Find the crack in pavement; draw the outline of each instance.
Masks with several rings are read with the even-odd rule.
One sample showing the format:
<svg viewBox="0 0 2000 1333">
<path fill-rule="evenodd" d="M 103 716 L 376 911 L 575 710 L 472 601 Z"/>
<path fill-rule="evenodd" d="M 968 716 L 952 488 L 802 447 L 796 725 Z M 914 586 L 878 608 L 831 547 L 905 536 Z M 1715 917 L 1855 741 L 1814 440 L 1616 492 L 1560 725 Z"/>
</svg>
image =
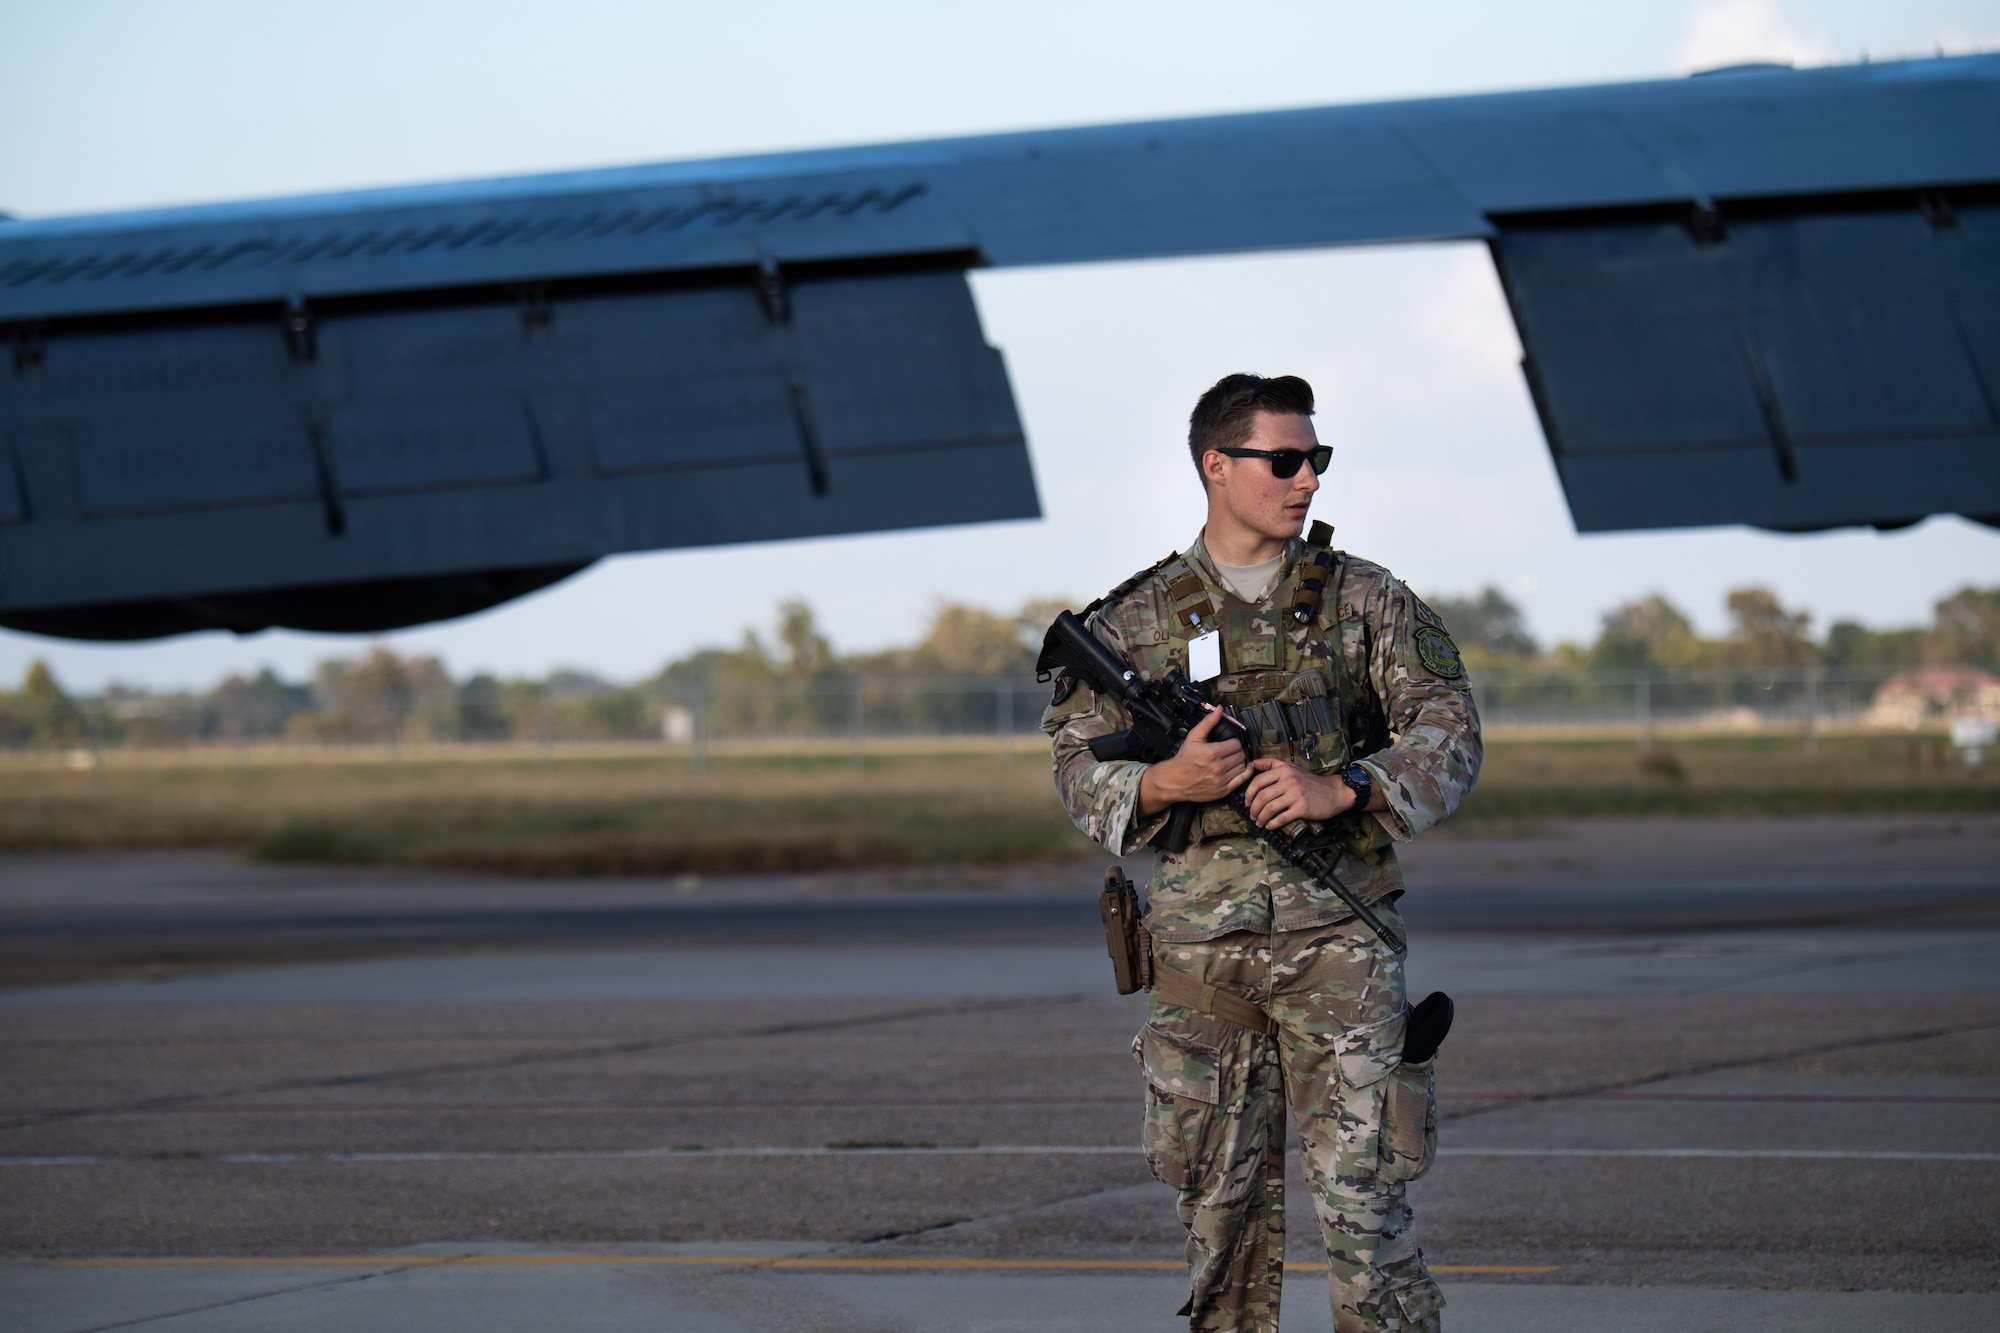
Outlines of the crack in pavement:
<svg viewBox="0 0 2000 1333">
<path fill-rule="evenodd" d="M 964 1233 L 1003 1224 L 1008 1221 L 1075 1208 L 1092 1202 L 1107 1200 L 1117 1196 L 1159 1191 L 1161 1187 L 1157 1181 L 1150 1179 L 1139 1184 L 1110 1186 L 970 1218 L 963 1218 L 851 1243 L 858 1246 L 866 1246 L 922 1234 Z"/>
<path fill-rule="evenodd" d="M 2000 1028 L 2000 1020 L 1990 1019 L 1972 1023 L 1850 1038 L 1777 1052 L 1710 1061 L 1620 1081 L 1609 1081 L 1543 1094 L 1510 1094 L 1506 1100 L 1494 1100 L 1490 1104 L 1447 1114 L 1440 1110 L 1439 1123 L 1453 1123 L 1512 1107 L 1586 1098 L 1635 1089 L 1675 1079 L 1748 1068 L 1790 1060 L 1900 1042 L 1925 1040 Z"/>
<path fill-rule="evenodd" d="M 149 1098 L 103 1106 L 71 1108 L 12 1118 L 0 1126 L 0 1132 L 109 1115 L 144 1112 L 277 1092 L 384 1084 L 436 1075 L 484 1072 L 647 1052 L 724 1040 L 745 1040 L 874 1026 L 951 1014 L 997 1012 L 1047 1004 L 1076 1002 L 1076 997 L 1024 997 L 908 1007 L 852 1018 L 794 1021 L 743 1029 L 609 1043 L 578 1050 L 532 1052 L 503 1059 L 433 1064 L 409 1068 L 307 1079 L 290 1079 L 232 1089 Z"/>
<path fill-rule="evenodd" d="M 276 1290 L 239 1296 L 191 1307 L 133 1318 L 72 1331 L 72 1333 L 109 1333 L 113 1330 L 135 1327 L 303 1292 L 336 1287 L 410 1271 L 419 1266 L 437 1266 L 436 1265 L 405 1265 L 378 1269 L 365 1273 L 305 1283 Z"/>
</svg>

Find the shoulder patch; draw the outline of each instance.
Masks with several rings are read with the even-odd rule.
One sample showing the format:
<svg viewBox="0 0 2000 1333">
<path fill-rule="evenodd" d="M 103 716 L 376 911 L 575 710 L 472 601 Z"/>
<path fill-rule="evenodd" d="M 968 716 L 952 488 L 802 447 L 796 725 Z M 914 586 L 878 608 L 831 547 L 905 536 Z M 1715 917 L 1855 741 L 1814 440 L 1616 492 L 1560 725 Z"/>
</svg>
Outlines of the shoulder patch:
<svg viewBox="0 0 2000 1333">
<path fill-rule="evenodd" d="M 1426 623 L 1415 632 L 1414 643 L 1418 657 L 1426 668 L 1441 679 L 1454 680 L 1464 676 L 1464 666 L 1458 650 L 1448 634 L 1436 625 Z"/>
<path fill-rule="evenodd" d="M 1078 681 L 1065 671 L 1056 676 L 1051 700 L 1049 707 L 1059 706 L 1076 690 Z"/>
<path fill-rule="evenodd" d="M 1412 593 L 1411 598 L 1415 616 L 1421 625 L 1427 626 L 1445 632 L 1448 636 L 1448 630 L 1441 618 L 1419 597 Z"/>
</svg>

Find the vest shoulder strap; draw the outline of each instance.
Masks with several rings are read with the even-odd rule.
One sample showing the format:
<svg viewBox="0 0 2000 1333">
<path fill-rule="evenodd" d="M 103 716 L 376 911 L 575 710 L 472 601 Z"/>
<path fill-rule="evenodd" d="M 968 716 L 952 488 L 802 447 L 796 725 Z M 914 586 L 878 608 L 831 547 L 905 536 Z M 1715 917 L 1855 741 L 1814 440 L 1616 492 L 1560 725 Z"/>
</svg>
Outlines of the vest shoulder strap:
<svg viewBox="0 0 2000 1333">
<path fill-rule="evenodd" d="M 1078 619 L 1087 623 L 1091 617 L 1104 608 L 1121 600 L 1140 584 L 1180 558 L 1178 551 L 1170 551 L 1167 556 L 1133 575 L 1087 605 L 1078 615 Z"/>
</svg>

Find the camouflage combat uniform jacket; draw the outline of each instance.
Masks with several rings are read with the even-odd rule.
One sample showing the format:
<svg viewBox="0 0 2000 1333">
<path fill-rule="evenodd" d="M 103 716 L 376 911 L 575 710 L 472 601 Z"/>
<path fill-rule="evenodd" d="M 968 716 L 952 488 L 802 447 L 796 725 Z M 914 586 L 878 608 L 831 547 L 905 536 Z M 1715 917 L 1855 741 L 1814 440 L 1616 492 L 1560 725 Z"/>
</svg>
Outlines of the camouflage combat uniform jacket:
<svg viewBox="0 0 2000 1333">
<path fill-rule="evenodd" d="M 1322 774 L 1360 760 L 1386 797 L 1388 809 L 1294 827 L 1341 844 L 1338 878 L 1371 904 L 1401 891 L 1403 884 L 1393 847 L 1446 819 L 1473 785 L 1483 758 L 1478 719 L 1461 660 L 1440 619 L 1415 595 L 1381 566 L 1336 551 L 1333 581 L 1307 624 L 1293 619 L 1304 563 L 1324 547 L 1291 540 L 1277 585 L 1263 602 L 1252 606 L 1228 590 L 1199 539 L 1184 555 L 1171 556 L 1105 601 L 1086 623 L 1149 679 L 1172 663 L 1187 668 L 1188 641 L 1201 629 L 1220 628 L 1224 673 L 1209 684 L 1217 700 L 1258 727 L 1252 757 L 1275 757 Z M 1318 927 L 1353 915 L 1339 899 L 1262 843 L 1226 805 L 1204 806 L 1195 839 L 1183 853 L 1162 852 L 1149 889 L 1148 928 L 1160 941 L 1202 941 L 1237 931 L 1268 933 Z M 1128 725 L 1121 704 L 1065 679 L 1041 722 L 1053 739 L 1053 763 L 1060 796 L 1077 827 L 1119 857 L 1145 849 L 1166 825 L 1166 811 L 1144 820 L 1137 811 L 1142 763 L 1095 760 L 1086 742 Z"/>
</svg>

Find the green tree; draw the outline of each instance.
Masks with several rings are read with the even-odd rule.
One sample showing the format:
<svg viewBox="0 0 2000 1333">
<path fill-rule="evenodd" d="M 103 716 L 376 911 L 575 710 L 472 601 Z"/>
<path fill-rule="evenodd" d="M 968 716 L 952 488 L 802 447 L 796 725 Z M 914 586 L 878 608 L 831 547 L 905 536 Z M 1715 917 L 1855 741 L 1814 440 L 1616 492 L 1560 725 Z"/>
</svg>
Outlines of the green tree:
<svg viewBox="0 0 2000 1333">
<path fill-rule="evenodd" d="M 2000 587 L 1981 589 L 1968 585 L 1935 604 L 1933 628 L 1927 637 L 1926 654 L 1932 661 L 1976 666 L 2000 670 Z"/>
<path fill-rule="evenodd" d="M 261 737 L 282 734 L 291 718 L 309 709 L 312 702 L 311 692 L 303 686 L 286 683 L 268 665 L 251 678 L 233 674 L 227 677 L 210 692 L 207 702 L 216 727 L 228 737 Z"/>
<path fill-rule="evenodd" d="M 1523 609 L 1495 587 L 1489 586 L 1473 596 L 1432 598 L 1428 603 L 1446 625 L 1458 647 L 1474 665 L 1518 663 L 1536 656 L 1541 649 L 1529 630 Z"/>
<path fill-rule="evenodd" d="M 1065 610 L 1077 611 L 1084 603 L 1061 597 L 1043 597 L 1026 600 L 1017 611 L 1014 617 L 1022 640 L 1037 656 L 1050 626 L 1058 614 Z"/>
<path fill-rule="evenodd" d="M 803 599 L 794 598 L 782 602 L 779 607 L 778 639 L 784 650 L 782 672 L 795 680 L 804 680 L 834 672 L 838 666 L 830 642 L 817 625 L 814 613 Z"/>
<path fill-rule="evenodd" d="M 514 734 L 513 721 L 509 713 L 506 689 L 492 674 L 480 673 L 465 681 L 458 691 L 457 734 L 468 740 L 505 740 Z"/>
<path fill-rule="evenodd" d="M 1809 635 L 1811 613 L 1786 610 L 1772 591 L 1756 585 L 1732 590 L 1725 600 L 1732 623 L 1724 648 L 1732 664 L 1754 667 L 1779 667 L 1804 665 L 1818 656 Z"/>
<path fill-rule="evenodd" d="M 1822 651 L 1822 659 L 1828 666 L 1844 668 L 1893 668 L 1914 665 L 1923 659 L 1925 632 L 1919 629 L 1873 630 L 1854 621 L 1842 619 L 1829 628 Z"/>
<path fill-rule="evenodd" d="M 25 714 L 25 722 L 32 735 L 44 742 L 73 744 L 83 740 L 86 730 L 82 710 L 61 686 L 44 659 L 37 658 L 30 665 L 15 698 L 15 707 Z"/>
<path fill-rule="evenodd" d="M 325 739 L 378 740 L 392 735 L 444 740 L 456 735 L 459 710 L 458 690 L 437 658 L 424 656 L 404 658 L 382 645 L 374 645 L 361 659 L 327 659 L 316 665 L 312 692 L 321 709 L 317 717 L 301 718 L 293 725 Z"/>
<path fill-rule="evenodd" d="M 1603 616 L 1599 637 L 1587 654 L 1586 663 L 1592 669 L 1609 670 L 1692 666 L 1700 663 L 1707 654 L 1688 617 L 1662 595 L 1657 593 L 1620 605 Z"/>
<path fill-rule="evenodd" d="M 836 726 L 848 706 L 836 684 L 843 667 L 808 604 L 800 598 L 780 603 L 775 647 L 769 646 L 754 629 L 745 631 L 740 648 L 724 652 L 708 651 L 664 668 L 658 679 L 674 683 L 680 690 L 704 679 L 711 695 L 709 718 L 716 731 L 747 729 L 755 732 L 812 730 Z M 706 666 L 706 677 L 695 673 L 696 658 Z"/>
<path fill-rule="evenodd" d="M 918 673 L 971 676 L 1019 675 L 1031 670 L 1036 653 L 1024 639 L 1019 617 L 996 614 L 975 606 L 947 603 L 937 606 L 927 630 L 907 665 Z"/>
</svg>

